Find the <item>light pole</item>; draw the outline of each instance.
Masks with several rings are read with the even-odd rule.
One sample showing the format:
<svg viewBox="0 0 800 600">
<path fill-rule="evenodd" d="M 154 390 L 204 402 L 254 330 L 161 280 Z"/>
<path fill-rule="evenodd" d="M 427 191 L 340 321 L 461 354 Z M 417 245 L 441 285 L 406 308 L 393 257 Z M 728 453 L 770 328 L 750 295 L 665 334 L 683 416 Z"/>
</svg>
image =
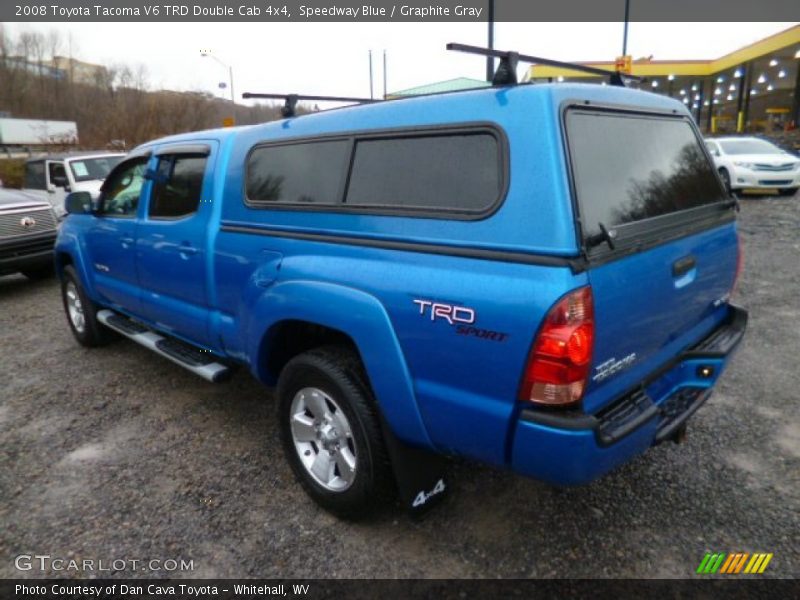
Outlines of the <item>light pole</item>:
<svg viewBox="0 0 800 600">
<path fill-rule="evenodd" d="M 223 67 L 228 69 L 229 74 L 230 88 L 230 96 L 234 114 L 236 104 L 235 102 L 234 87 L 233 71 L 231 66 L 226 64 L 217 57 L 209 50 L 205 49 L 200 50 L 201 57 L 210 57 Z M 235 114 L 231 115 L 235 118 Z"/>
<path fill-rule="evenodd" d="M 625 0 L 625 8 L 624 23 L 623 40 L 622 55 L 626 57 L 627 51 L 628 32 L 629 20 L 629 16 L 630 0 Z"/>
<path fill-rule="evenodd" d="M 372 55 L 372 51 L 370 48 L 369 53 L 369 71 L 370 93 L 370 99 L 374 99 L 373 82 L 373 70 Z"/>
<path fill-rule="evenodd" d="M 495 0 L 488 0 L 488 49 L 494 49 L 494 26 Z M 488 56 L 486 60 L 487 61 L 486 68 L 486 80 L 490 82 L 493 80 L 494 74 L 494 57 Z"/>
</svg>

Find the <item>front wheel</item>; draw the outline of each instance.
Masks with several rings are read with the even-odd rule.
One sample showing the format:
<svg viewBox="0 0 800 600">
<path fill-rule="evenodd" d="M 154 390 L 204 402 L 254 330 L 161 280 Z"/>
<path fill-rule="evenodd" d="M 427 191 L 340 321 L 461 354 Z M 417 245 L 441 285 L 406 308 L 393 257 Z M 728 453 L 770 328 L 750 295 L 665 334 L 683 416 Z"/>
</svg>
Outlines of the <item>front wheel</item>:
<svg viewBox="0 0 800 600">
<path fill-rule="evenodd" d="M 61 285 L 62 299 L 68 322 L 74 336 L 81 345 L 91 347 L 103 345 L 113 339 L 113 333 L 102 325 L 96 318 L 97 306 L 88 298 L 77 274 L 72 266 L 68 265 L 64 269 Z"/>
<path fill-rule="evenodd" d="M 323 347 L 296 356 L 282 370 L 278 384 L 278 412 L 282 442 L 286 456 L 296 477 L 310 497 L 325 509 L 339 516 L 353 519 L 363 516 L 391 500 L 394 490 L 391 468 L 381 433 L 377 410 L 358 356 L 353 352 L 341 347 Z"/>
</svg>

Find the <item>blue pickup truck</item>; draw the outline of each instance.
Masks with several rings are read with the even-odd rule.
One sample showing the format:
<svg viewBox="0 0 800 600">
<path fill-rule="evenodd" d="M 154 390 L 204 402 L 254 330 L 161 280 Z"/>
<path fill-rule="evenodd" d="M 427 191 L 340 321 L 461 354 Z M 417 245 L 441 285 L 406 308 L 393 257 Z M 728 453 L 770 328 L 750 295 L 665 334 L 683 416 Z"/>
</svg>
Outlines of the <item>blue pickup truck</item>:
<svg viewBox="0 0 800 600">
<path fill-rule="evenodd" d="M 122 334 L 214 383 L 223 380 L 236 365 L 245 365 L 260 382 L 276 390 L 277 416 L 287 459 L 302 486 L 322 507 L 344 516 L 358 516 L 399 494 L 416 508 L 433 502 L 448 488 L 437 469 L 424 485 L 416 475 L 438 464 L 434 457 L 462 456 L 560 485 L 587 483 L 662 441 L 682 439 L 687 419 L 705 402 L 744 332 L 748 313 L 729 302 L 741 264 L 735 217 L 737 205 L 726 193 L 690 114 L 674 99 L 620 87 L 571 84 L 505 86 L 349 107 L 256 125 L 171 136 L 136 147 L 107 177 L 98 200 L 75 192 L 66 201 L 70 214 L 57 235 L 56 260 L 69 326 L 80 344 L 94 347 Z"/>
</svg>

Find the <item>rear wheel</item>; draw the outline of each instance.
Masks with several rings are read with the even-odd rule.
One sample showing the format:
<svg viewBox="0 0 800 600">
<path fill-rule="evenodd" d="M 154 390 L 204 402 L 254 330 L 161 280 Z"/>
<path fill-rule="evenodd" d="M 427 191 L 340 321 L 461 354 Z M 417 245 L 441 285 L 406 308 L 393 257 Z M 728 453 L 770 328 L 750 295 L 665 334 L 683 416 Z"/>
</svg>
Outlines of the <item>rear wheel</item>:
<svg viewBox="0 0 800 600">
<path fill-rule="evenodd" d="M 377 410 L 358 356 L 351 351 L 341 347 L 324 347 L 298 355 L 283 368 L 278 383 L 278 410 L 281 436 L 285 454 L 298 480 L 312 499 L 325 509 L 339 516 L 354 519 L 365 515 L 391 500 L 394 489 L 392 473 L 381 433 Z"/>
<path fill-rule="evenodd" d="M 82 345 L 92 347 L 103 345 L 112 340 L 114 336 L 112 332 L 100 324 L 96 317 L 97 307 L 88 297 L 73 267 L 68 265 L 64 269 L 62 281 L 62 300 L 69 325 L 76 340 Z"/>
</svg>

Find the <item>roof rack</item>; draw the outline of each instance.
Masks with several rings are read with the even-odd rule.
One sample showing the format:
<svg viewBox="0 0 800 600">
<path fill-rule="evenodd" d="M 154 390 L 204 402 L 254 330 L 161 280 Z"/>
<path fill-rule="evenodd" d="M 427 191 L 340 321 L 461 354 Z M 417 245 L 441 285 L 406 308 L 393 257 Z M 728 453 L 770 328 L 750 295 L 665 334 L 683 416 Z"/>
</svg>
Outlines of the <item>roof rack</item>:
<svg viewBox="0 0 800 600">
<path fill-rule="evenodd" d="M 280 112 L 285 119 L 296 115 L 296 108 L 297 102 L 301 100 L 314 101 L 323 101 L 353 103 L 370 103 L 379 102 L 380 99 L 330 96 L 291 94 L 257 93 L 246 92 L 242 94 L 242 99 L 283 99 L 285 103 Z"/>
<path fill-rule="evenodd" d="M 516 69 L 519 62 L 552 66 L 589 73 L 607 78 L 612 85 L 624 87 L 626 81 L 642 82 L 644 78 L 584 65 L 559 61 L 507 51 L 496 50 L 457 43 L 447 43 L 447 50 L 457 51 L 489 57 L 499 58 L 500 62 L 495 72 L 491 84 L 495 86 L 515 85 L 518 83 Z M 284 105 L 281 109 L 281 113 L 284 118 L 296 117 L 296 108 L 298 101 L 320 101 L 364 104 L 380 102 L 384 99 L 314 95 L 245 92 L 241 95 L 243 99 L 271 99 L 284 100 Z M 457 90 L 450 92 L 439 93 L 453 93 L 467 90 Z"/>
<path fill-rule="evenodd" d="M 448 43 L 446 49 L 489 57 L 499 58 L 500 62 L 494 74 L 492 81 L 492 86 L 514 85 L 518 84 L 516 72 L 518 62 L 546 65 L 584 72 L 608 78 L 610 84 L 625 87 L 626 80 L 641 82 L 643 78 L 622 73 L 579 64 L 559 61 L 533 56 L 521 54 L 513 51 L 503 51 L 457 43 Z"/>
</svg>

